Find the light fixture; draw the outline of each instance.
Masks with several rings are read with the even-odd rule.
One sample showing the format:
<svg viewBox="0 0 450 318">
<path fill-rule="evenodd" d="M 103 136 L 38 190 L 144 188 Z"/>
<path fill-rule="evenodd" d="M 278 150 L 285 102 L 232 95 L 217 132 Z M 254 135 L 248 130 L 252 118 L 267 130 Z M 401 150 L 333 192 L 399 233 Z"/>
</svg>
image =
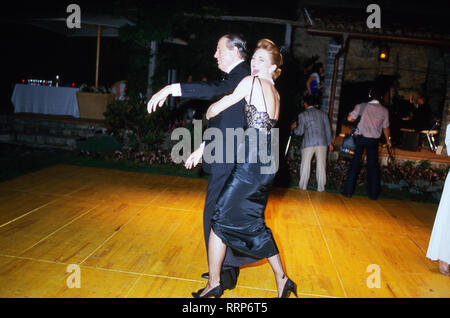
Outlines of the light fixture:
<svg viewBox="0 0 450 318">
<path fill-rule="evenodd" d="M 381 46 L 379 52 L 378 59 L 381 61 L 385 61 L 387 62 L 389 58 L 389 47 L 387 46 Z"/>
</svg>

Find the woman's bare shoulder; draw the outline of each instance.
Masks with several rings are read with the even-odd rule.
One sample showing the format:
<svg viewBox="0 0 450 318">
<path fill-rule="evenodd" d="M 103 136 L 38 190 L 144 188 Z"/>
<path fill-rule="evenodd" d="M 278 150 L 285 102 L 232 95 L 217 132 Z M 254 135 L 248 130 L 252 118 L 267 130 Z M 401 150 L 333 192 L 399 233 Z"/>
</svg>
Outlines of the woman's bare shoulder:
<svg viewBox="0 0 450 318">
<path fill-rule="evenodd" d="M 251 85 L 253 81 L 254 76 L 249 75 L 245 77 L 241 80 L 240 84 L 247 85 Z"/>
</svg>

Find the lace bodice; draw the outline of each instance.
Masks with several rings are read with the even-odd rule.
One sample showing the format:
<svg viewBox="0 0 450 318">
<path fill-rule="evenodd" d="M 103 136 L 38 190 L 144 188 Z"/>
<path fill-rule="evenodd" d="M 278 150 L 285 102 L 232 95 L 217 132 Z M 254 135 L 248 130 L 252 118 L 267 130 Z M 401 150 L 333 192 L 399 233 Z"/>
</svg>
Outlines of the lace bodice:
<svg viewBox="0 0 450 318">
<path fill-rule="evenodd" d="M 262 130 L 267 130 L 268 132 L 276 125 L 277 121 L 278 120 L 271 119 L 268 114 L 267 112 L 261 112 L 257 110 L 257 109 L 254 105 L 248 104 L 246 106 L 245 104 L 244 112 L 247 126 L 250 127 L 256 128 Z"/>
<path fill-rule="evenodd" d="M 266 111 L 258 111 L 256 107 L 251 103 L 253 88 L 254 82 L 256 77 L 253 77 L 252 87 L 248 104 L 245 105 L 244 111 L 247 127 L 250 127 L 269 132 L 277 124 L 277 120 L 270 118 L 268 113 L 263 91 L 262 92 L 263 96 L 264 104 Z M 262 91 L 262 85 L 258 77 L 261 87 Z"/>
</svg>

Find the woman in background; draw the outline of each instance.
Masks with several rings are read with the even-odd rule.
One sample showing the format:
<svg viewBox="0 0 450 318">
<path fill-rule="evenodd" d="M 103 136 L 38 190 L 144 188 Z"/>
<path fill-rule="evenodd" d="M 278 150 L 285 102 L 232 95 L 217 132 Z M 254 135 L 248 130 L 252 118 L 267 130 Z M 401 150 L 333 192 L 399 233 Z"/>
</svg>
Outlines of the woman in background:
<svg viewBox="0 0 450 318">
<path fill-rule="evenodd" d="M 427 253 L 427 257 L 434 261 L 439 260 L 439 271 L 446 276 L 450 276 L 450 270 L 449 266 L 450 260 L 450 173 L 448 173 L 446 179 L 441 197 L 430 240 Z M 446 130 L 446 137 L 445 142 L 447 149 L 447 154 L 450 155 L 450 124 L 448 124 Z"/>
</svg>

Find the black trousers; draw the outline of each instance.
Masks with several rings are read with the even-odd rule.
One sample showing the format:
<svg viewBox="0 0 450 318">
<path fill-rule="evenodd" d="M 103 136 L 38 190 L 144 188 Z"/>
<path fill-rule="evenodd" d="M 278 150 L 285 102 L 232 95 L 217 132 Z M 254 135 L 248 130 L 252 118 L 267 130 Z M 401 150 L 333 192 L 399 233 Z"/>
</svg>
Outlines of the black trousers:
<svg viewBox="0 0 450 318">
<path fill-rule="evenodd" d="M 356 183 L 361 167 L 361 159 L 365 148 L 367 152 L 367 180 L 366 185 L 369 198 L 373 200 L 377 199 L 380 188 L 380 172 L 378 160 L 378 139 L 359 136 L 357 139 L 355 153 L 351 163 L 344 189 L 344 193 L 349 196 L 353 195 L 355 189 Z"/>
<path fill-rule="evenodd" d="M 215 211 L 215 206 L 221 192 L 228 178 L 230 177 L 234 164 L 221 164 L 220 168 L 212 167 L 208 182 L 203 217 L 204 235 L 206 250 L 208 251 L 209 236 L 211 229 L 211 221 Z M 237 267 L 259 261 L 259 259 L 256 259 L 238 252 L 227 247 L 226 255 L 223 264 L 223 268 L 224 270 L 230 267 Z"/>
</svg>

